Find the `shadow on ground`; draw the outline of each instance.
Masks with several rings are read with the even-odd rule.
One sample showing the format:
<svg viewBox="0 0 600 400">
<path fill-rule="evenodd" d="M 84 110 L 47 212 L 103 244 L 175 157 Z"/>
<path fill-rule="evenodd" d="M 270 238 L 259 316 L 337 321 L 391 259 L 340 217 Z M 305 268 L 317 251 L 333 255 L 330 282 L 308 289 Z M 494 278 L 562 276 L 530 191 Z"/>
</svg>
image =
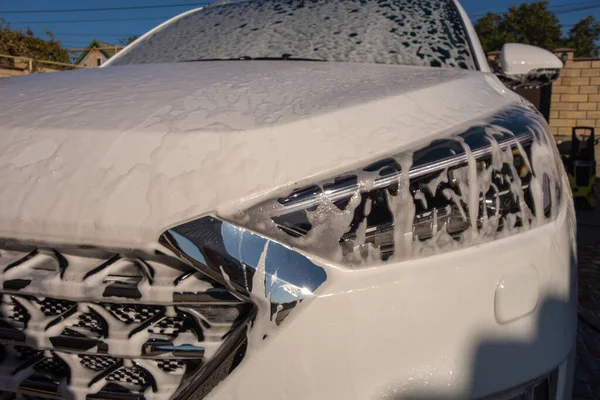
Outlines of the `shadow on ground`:
<svg viewBox="0 0 600 400">
<path fill-rule="evenodd" d="M 578 231 L 579 271 L 578 275 L 579 291 L 579 328 L 577 346 L 577 358 L 573 396 L 573 400 L 600 400 L 600 202 L 594 210 L 584 208 L 577 210 Z M 598 184 L 595 193 L 600 193 Z"/>
</svg>

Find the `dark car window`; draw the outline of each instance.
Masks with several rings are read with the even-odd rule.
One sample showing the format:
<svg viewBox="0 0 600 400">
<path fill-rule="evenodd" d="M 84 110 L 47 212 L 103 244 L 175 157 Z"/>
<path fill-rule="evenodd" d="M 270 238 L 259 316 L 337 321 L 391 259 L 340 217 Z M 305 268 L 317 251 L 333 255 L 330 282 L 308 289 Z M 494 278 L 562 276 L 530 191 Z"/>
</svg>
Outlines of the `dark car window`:
<svg viewBox="0 0 600 400">
<path fill-rule="evenodd" d="M 374 63 L 476 69 L 469 39 L 459 12 L 453 0 L 250 0 L 209 6 L 180 18 L 157 31 L 137 44 L 113 61 L 112 65 L 177 62 L 222 59 L 297 59 L 345 62 Z"/>
</svg>

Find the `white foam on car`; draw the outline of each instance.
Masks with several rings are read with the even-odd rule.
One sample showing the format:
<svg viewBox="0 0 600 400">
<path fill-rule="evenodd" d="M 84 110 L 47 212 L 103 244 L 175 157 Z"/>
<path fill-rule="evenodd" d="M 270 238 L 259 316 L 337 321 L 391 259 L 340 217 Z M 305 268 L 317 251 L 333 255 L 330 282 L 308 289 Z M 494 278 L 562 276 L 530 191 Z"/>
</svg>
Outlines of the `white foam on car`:
<svg viewBox="0 0 600 400">
<path fill-rule="evenodd" d="M 352 169 L 361 162 L 446 135 L 449 129 L 508 105 L 515 94 L 497 92 L 483 75 L 459 70 L 342 63 L 235 62 L 231 63 L 165 64 L 107 68 L 3 80 L 0 104 L 0 180 L 0 236 L 8 238 L 112 247 L 143 248 L 154 242 L 166 228 L 216 210 L 222 216 L 275 189 L 305 181 L 316 175 Z M 57 144 L 52 155 L 28 150 L 40 142 Z"/>
<path fill-rule="evenodd" d="M 111 63 L 115 65 L 183 61 L 202 59 L 226 59 L 246 57 L 281 57 L 286 54 L 292 57 L 332 61 L 445 67 L 474 69 L 475 65 L 467 37 L 453 2 L 449 0 L 418 2 L 407 0 L 382 1 L 372 0 L 365 1 L 349 0 L 342 1 L 316 0 L 309 2 L 286 2 L 262 0 L 239 2 L 224 2 L 235 4 L 212 5 L 186 15 L 142 41 L 132 50 Z"/>
<path fill-rule="evenodd" d="M 439 226 L 436 218 L 431 239 L 419 240 L 413 227 L 416 213 L 415 202 L 423 200 L 410 192 L 408 172 L 412 166 L 412 151 L 403 152 L 395 158 L 400 168 L 397 180 L 397 194 L 386 191 L 387 202 L 393 225 L 393 242 L 394 250 L 392 261 L 402 261 L 422 256 L 444 252 L 475 245 L 535 228 L 555 218 L 558 204 L 556 194 L 561 183 L 561 179 L 552 143 L 547 136 L 546 128 L 540 124 L 534 127 L 531 149 L 531 160 L 521 144 L 516 143 L 516 149 L 498 142 L 494 135 L 507 135 L 507 130 L 498 125 L 485 125 L 485 136 L 491 146 L 491 163 L 480 170 L 470 147 L 461 136 L 450 137 L 462 146 L 467 158 L 466 165 L 449 171 L 447 168 L 425 185 L 432 195 L 438 192 L 440 183 L 454 181 L 459 190 L 444 189 L 443 194 L 458 211 L 463 221 L 468 221 L 471 227 L 458 235 L 450 236 L 446 225 Z M 319 184 L 321 192 L 313 209 L 305 212 L 312 227 L 305 236 L 294 237 L 283 232 L 271 217 L 283 215 L 286 211 L 276 200 L 267 201 L 248 210 L 241 216 L 235 215 L 230 217 L 273 238 L 333 262 L 350 267 L 368 267 L 381 263 L 381 247 L 366 242 L 366 212 L 362 213 L 364 220 L 359 222 L 355 239 L 351 240 L 352 251 L 343 251 L 345 244 L 342 238 L 349 231 L 356 209 L 361 203 L 361 193 L 367 192 L 380 176 L 379 171 L 371 172 L 361 171 L 355 174 L 359 180 L 354 193 L 345 207 L 341 209 L 329 199 L 323 182 Z M 498 189 L 492 181 L 492 172 L 501 170 L 503 166 L 508 166 L 510 173 L 502 178 L 509 181 L 509 191 L 512 198 L 518 200 L 519 211 L 504 216 L 503 228 L 498 232 L 501 216 L 497 213 L 489 217 L 485 211 L 479 220 L 479 209 L 481 200 L 490 190 L 496 194 L 496 205 L 499 206 Z M 535 212 L 527 205 L 520 173 L 514 166 L 514 151 L 518 151 L 523 160 L 524 166 L 532 172 L 530 191 L 532 195 Z M 546 218 L 544 209 L 551 204 L 552 214 Z"/>
</svg>

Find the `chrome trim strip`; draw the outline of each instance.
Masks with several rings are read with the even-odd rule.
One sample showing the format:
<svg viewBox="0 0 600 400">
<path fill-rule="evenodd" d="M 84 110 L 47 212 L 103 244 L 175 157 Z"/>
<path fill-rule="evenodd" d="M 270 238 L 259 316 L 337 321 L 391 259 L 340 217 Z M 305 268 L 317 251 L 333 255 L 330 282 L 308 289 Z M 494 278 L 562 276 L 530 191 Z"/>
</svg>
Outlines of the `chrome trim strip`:
<svg viewBox="0 0 600 400">
<path fill-rule="evenodd" d="M 175 345 L 171 343 L 146 343 L 144 346 L 142 351 L 145 357 L 158 357 L 162 356 L 166 353 L 170 353 L 177 358 L 199 358 L 203 357 L 205 349 L 203 347 L 191 345 Z"/>
<path fill-rule="evenodd" d="M 323 284 L 327 278 L 325 270 L 300 253 L 277 242 L 225 221 L 208 216 L 178 226 L 168 230 L 160 238 L 159 242 L 196 268 L 224 285 L 229 286 L 243 298 L 248 299 L 253 289 L 253 278 L 258 268 L 264 268 L 267 284 L 265 293 L 256 293 L 270 298 L 273 311 L 280 305 L 285 310 L 294 308 L 297 303 L 311 296 L 313 292 Z M 264 265 L 259 265 L 262 253 L 265 253 Z M 277 322 L 281 322 L 287 314 L 282 314 Z"/>
<path fill-rule="evenodd" d="M 309 199 L 295 202 L 291 201 L 289 204 L 277 206 L 272 212 L 276 215 L 285 214 L 300 210 L 303 210 L 318 205 L 319 197 L 323 196 L 333 202 L 349 198 L 357 192 L 367 190 L 358 183 L 343 184 L 336 188 L 323 190 L 322 193 L 314 195 Z M 409 169 L 409 179 L 415 179 L 423 176 L 467 163 L 469 155 L 465 153 L 461 153 L 451 157 Z M 397 183 L 402 175 L 401 171 L 395 171 L 385 176 L 376 179 L 369 190 L 381 189 Z M 533 132 L 525 132 L 510 139 L 498 143 L 502 150 L 514 146 L 518 143 L 525 143 L 533 140 L 534 136 Z M 489 145 L 472 151 L 471 155 L 477 159 L 492 154 L 492 144 Z"/>
</svg>

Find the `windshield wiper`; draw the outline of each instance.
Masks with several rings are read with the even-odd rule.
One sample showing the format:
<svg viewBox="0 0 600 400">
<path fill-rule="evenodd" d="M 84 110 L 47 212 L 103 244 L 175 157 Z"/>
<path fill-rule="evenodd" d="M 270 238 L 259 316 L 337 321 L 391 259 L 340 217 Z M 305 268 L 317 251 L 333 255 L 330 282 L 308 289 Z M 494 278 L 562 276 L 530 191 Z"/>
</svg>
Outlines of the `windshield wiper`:
<svg viewBox="0 0 600 400">
<path fill-rule="evenodd" d="M 246 56 L 235 58 L 214 58 L 185 60 L 184 62 L 195 62 L 218 61 L 282 61 L 313 61 L 324 62 L 327 60 L 308 58 L 293 57 L 290 55 L 284 55 L 280 57 L 252 57 Z"/>
</svg>

